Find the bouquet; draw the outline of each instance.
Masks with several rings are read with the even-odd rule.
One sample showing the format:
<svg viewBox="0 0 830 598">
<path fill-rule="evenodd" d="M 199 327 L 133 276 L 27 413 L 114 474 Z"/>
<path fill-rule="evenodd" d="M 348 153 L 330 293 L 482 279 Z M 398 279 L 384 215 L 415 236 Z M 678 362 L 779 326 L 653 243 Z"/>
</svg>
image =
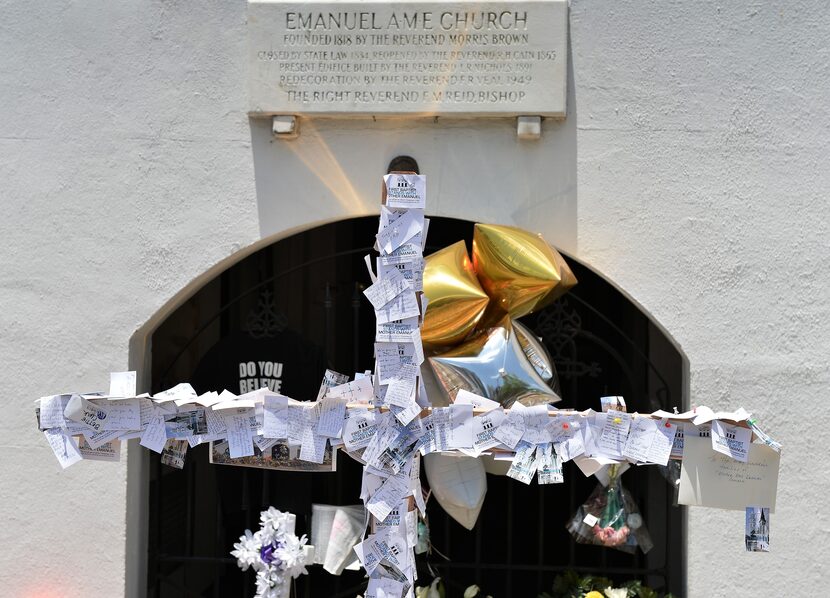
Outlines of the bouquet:
<svg viewBox="0 0 830 598">
<path fill-rule="evenodd" d="M 261 529 L 254 533 L 247 529 L 230 554 L 236 558 L 239 568 L 246 572 L 250 566 L 256 571 L 256 582 L 257 592 L 254 598 L 288 598 L 290 591 L 290 580 L 307 573 L 305 566 L 308 562 L 310 552 L 306 550 L 307 538 L 304 534 L 300 539 L 294 533 L 295 515 L 271 507 L 261 513 Z"/>
<path fill-rule="evenodd" d="M 600 545 L 632 553 L 639 547 L 646 554 L 653 545 L 636 504 L 621 483 L 618 465 L 611 465 L 609 471 L 609 478 L 607 486 L 599 485 L 584 504 L 576 512 L 568 525 L 569 531 L 577 542 Z"/>
</svg>

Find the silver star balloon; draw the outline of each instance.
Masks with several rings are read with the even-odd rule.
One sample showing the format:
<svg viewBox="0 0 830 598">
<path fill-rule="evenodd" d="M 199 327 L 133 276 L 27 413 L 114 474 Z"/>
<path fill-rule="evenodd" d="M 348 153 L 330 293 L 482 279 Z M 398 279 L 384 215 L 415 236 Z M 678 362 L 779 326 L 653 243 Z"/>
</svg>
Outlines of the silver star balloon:
<svg viewBox="0 0 830 598">
<path fill-rule="evenodd" d="M 496 401 L 506 408 L 517 400 L 526 406 L 557 402 L 562 399 L 545 383 L 529 360 L 519 341 L 518 336 L 509 318 L 505 318 L 498 326 L 489 329 L 449 351 L 428 359 L 438 381 L 452 403 L 460 388 Z"/>
<path fill-rule="evenodd" d="M 512 322 L 518 340 L 526 356 L 536 371 L 539 375 L 557 395 L 561 394 L 559 379 L 556 368 L 550 355 L 543 343 L 541 338 L 535 336 L 532 331 L 517 320 L 513 319 Z"/>
</svg>

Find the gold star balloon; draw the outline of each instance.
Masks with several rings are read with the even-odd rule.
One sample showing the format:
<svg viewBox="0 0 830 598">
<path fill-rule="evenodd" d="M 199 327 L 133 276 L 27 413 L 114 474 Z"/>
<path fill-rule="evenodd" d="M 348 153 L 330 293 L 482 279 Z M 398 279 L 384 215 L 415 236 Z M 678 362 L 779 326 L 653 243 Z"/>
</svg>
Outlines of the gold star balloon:
<svg viewBox="0 0 830 598">
<path fill-rule="evenodd" d="M 451 403 L 459 390 L 463 389 L 496 401 L 506 408 L 517 401 L 525 405 L 552 403 L 561 400 L 539 375 L 524 352 L 509 318 L 505 318 L 500 325 L 486 330 L 451 350 L 429 358 L 430 364 L 437 380 Z"/>
<path fill-rule="evenodd" d="M 489 302 L 489 298 L 480 285 L 468 256 L 464 241 L 460 241 L 426 257 L 423 281 L 424 292 L 429 301 L 421 332 L 422 339 L 426 344 L 443 346 L 456 344 L 466 338 L 480 320 Z"/>
<path fill-rule="evenodd" d="M 475 225 L 473 244 L 473 265 L 482 287 L 497 306 L 514 318 L 528 314 L 546 305 L 562 294 L 577 281 L 562 257 L 538 235 L 512 226 L 478 224 Z"/>
</svg>

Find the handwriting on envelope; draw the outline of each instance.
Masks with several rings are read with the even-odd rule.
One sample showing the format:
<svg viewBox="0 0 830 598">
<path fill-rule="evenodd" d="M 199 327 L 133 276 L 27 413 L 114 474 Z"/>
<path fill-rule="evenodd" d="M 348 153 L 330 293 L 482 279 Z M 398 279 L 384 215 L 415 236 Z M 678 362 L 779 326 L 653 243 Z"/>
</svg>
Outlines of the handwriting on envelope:
<svg viewBox="0 0 830 598">
<path fill-rule="evenodd" d="M 681 473 L 678 504 L 711 507 L 743 511 L 750 505 L 768 506 L 774 513 L 780 458 L 780 454 L 766 445 L 751 444 L 747 464 L 712 450 L 710 439 L 691 437 L 687 435 L 685 439 L 684 453 Z"/>
</svg>

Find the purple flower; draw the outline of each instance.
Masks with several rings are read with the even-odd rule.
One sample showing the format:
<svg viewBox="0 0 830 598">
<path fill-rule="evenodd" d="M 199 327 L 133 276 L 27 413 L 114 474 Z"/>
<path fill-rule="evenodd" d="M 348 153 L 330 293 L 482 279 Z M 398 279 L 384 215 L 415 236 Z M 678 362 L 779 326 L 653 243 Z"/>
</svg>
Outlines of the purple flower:
<svg viewBox="0 0 830 598">
<path fill-rule="evenodd" d="M 261 547 L 260 554 L 261 560 L 267 565 L 273 565 L 278 567 L 283 563 L 274 553 L 275 549 L 282 548 L 282 543 L 272 543 Z"/>
</svg>

